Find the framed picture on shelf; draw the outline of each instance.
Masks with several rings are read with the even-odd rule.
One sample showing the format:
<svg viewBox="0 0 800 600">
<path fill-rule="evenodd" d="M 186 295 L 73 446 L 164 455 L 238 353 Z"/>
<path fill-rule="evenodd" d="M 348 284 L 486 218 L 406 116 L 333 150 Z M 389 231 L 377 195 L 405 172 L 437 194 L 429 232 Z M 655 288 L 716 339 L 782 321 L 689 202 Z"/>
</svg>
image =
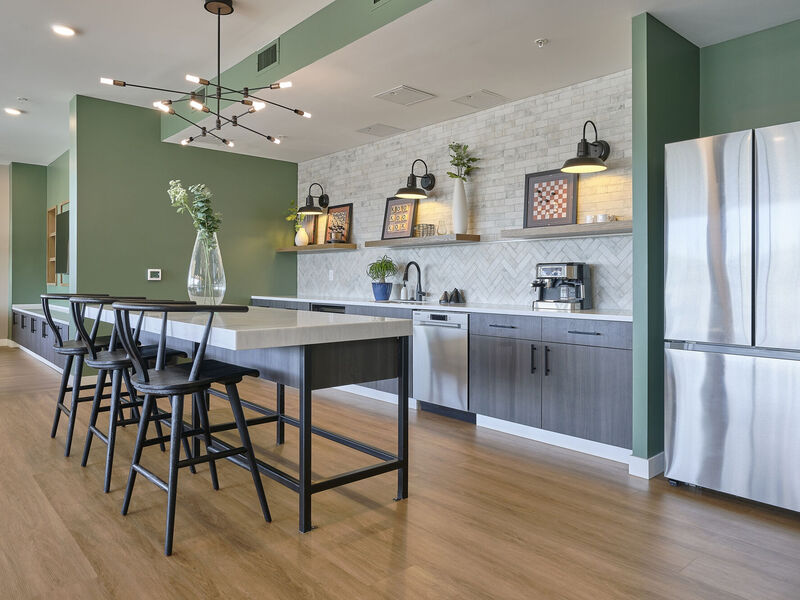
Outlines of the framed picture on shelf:
<svg viewBox="0 0 800 600">
<path fill-rule="evenodd" d="M 412 237 L 418 202 L 416 199 L 405 199 L 393 197 L 387 199 L 381 240 L 391 239 L 410 238 Z"/>
<path fill-rule="evenodd" d="M 313 245 L 317 243 L 317 215 L 306 215 L 301 222 L 301 227 L 305 230 L 309 240 L 309 244 Z"/>
<path fill-rule="evenodd" d="M 575 224 L 577 217 L 577 174 L 564 173 L 559 170 L 551 170 L 525 175 L 525 194 L 523 227 L 528 228 L 558 225 Z"/>
<path fill-rule="evenodd" d="M 350 241 L 353 203 L 332 206 L 327 209 L 327 220 L 324 243 L 346 243 Z"/>
</svg>

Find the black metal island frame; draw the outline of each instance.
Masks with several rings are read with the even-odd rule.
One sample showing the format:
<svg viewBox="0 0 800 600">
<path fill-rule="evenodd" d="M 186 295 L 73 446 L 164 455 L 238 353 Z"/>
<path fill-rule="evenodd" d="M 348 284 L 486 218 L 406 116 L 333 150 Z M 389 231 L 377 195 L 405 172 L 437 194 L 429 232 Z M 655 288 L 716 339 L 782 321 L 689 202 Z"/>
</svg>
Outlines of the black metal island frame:
<svg viewBox="0 0 800 600">
<path fill-rule="evenodd" d="M 411 320 L 252 307 L 247 313 L 220 314 L 215 317 L 206 351 L 206 357 L 257 369 L 263 379 L 277 382 L 277 407 L 273 410 L 251 401 L 242 400 L 242 405 L 263 416 L 248 420 L 249 424 L 277 422 L 277 444 L 283 444 L 285 424 L 299 428 L 299 456 L 297 477 L 259 459 L 258 465 L 261 472 L 299 494 L 299 530 L 304 533 L 312 529 L 311 498 L 312 494 L 392 471 L 397 471 L 397 500 L 408 498 L 408 450 L 409 340 L 413 330 Z M 319 389 L 393 378 L 398 380 L 397 426 L 398 430 L 397 451 L 392 453 L 312 424 L 312 392 Z M 379 463 L 312 482 L 312 435 L 317 435 L 380 459 Z M 156 339 L 165 325 L 170 347 L 194 350 L 202 338 L 206 316 L 172 313 L 165 324 L 158 318 L 145 316 L 142 326 L 142 342 Z M 299 419 L 284 413 L 284 386 L 294 387 L 299 390 Z M 233 446 L 214 436 L 212 448 L 225 451 Z M 236 454 L 228 459 L 247 469 L 246 457 Z M 106 309 L 101 316 L 102 321 L 113 322 L 113 313 Z M 86 316 L 94 317 L 97 313 L 90 308 Z M 212 394 L 224 396 L 222 392 L 211 390 Z"/>
</svg>

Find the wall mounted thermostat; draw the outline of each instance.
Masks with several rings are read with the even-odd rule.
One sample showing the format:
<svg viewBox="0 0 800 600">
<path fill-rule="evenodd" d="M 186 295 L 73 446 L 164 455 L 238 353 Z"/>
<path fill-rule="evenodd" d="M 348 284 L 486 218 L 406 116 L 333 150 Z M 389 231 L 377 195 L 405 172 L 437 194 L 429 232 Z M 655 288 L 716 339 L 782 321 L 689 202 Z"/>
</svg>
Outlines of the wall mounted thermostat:
<svg viewBox="0 0 800 600">
<path fill-rule="evenodd" d="M 147 269 L 147 281 L 161 281 L 162 278 L 161 273 L 161 269 Z"/>
</svg>

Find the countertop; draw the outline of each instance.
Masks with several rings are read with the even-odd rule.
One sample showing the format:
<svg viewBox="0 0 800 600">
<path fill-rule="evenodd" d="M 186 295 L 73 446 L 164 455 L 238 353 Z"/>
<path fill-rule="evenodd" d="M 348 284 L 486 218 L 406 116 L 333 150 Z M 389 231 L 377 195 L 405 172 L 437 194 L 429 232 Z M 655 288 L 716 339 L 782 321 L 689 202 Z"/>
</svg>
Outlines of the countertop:
<svg viewBox="0 0 800 600">
<path fill-rule="evenodd" d="M 15 311 L 23 313 L 37 318 L 44 319 L 44 314 L 40 304 L 14 304 L 11 308 Z M 58 323 L 69 325 L 70 320 L 69 313 L 66 307 L 53 304 L 51 304 L 50 309 L 53 320 Z"/>
<path fill-rule="evenodd" d="M 403 308 L 414 310 L 443 311 L 515 315 L 579 319 L 608 320 L 613 321 L 632 322 L 632 311 L 595 309 L 573 312 L 550 310 L 532 310 L 529 305 L 512 305 L 469 303 L 456 305 L 441 305 L 436 302 L 413 303 L 396 301 L 378 302 L 366 299 L 340 298 L 328 298 L 297 296 L 251 296 L 251 300 L 267 300 L 304 302 L 316 304 L 329 304 L 363 306 Z"/>
<path fill-rule="evenodd" d="M 250 350 L 266 348 L 307 345 L 393 337 L 411 336 L 413 332 L 412 320 L 404 319 L 323 313 L 259 307 L 251 307 L 246 313 L 219 313 L 215 315 L 209 340 L 209 345 L 231 350 Z M 201 341 L 208 315 L 207 313 L 170 313 L 167 328 L 167 336 L 197 342 Z M 161 333 L 161 314 L 150 316 L 146 315 L 142 327 L 146 332 Z M 101 319 L 106 322 L 113 322 L 113 311 L 104 308 Z M 86 306 L 86 317 L 95 318 L 98 312 L 98 307 Z M 138 315 L 131 314 L 132 323 L 138 319 Z"/>
</svg>

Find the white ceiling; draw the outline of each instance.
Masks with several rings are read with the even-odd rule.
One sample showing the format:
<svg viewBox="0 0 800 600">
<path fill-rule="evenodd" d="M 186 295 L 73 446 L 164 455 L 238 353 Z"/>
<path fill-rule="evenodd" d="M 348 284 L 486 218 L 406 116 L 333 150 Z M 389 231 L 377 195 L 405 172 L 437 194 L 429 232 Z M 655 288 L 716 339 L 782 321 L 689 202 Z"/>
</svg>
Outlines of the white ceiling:
<svg viewBox="0 0 800 600">
<path fill-rule="evenodd" d="M 268 134 L 286 136 L 280 147 L 239 129 L 234 151 L 299 162 L 377 139 L 355 131 L 378 122 L 408 130 L 466 114 L 473 110 L 450 100 L 484 87 L 514 100 L 631 67 L 630 17 L 647 10 L 701 47 L 800 18 L 800 2 L 793 0 L 563 0 L 433 0 L 426 5 L 292 75 L 293 89 L 271 92 L 277 101 L 313 112 L 311 121 L 271 107 L 241 122 Z M 202 0 L 142 0 L 122 2 L 103 0 L 30 0 L 5 7 L 0 29 L 0 48 L 6 58 L 0 62 L 0 106 L 17 105 L 28 113 L 15 119 L 0 113 L 0 161 L 48 163 L 68 147 L 68 101 L 76 93 L 147 106 L 156 98 L 151 92 L 101 86 L 97 77 L 104 75 L 167 87 L 182 86 L 183 73 L 214 71 L 214 21 L 202 8 Z M 324 6 L 330 0 L 236 0 L 236 13 L 223 21 L 223 69 L 237 62 Z M 407 108 L 372 98 L 375 94 L 403 83 L 436 94 L 436 98 Z M 48 29 L 56 21 L 80 28 L 81 34 L 72 39 L 57 38 Z M 532 40 L 546 36 L 551 42 L 540 51 Z M 21 106 L 15 97 L 26 96 L 31 101 Z M 204 35 L 209 44 L 196 43 Z"/>
</svg>

